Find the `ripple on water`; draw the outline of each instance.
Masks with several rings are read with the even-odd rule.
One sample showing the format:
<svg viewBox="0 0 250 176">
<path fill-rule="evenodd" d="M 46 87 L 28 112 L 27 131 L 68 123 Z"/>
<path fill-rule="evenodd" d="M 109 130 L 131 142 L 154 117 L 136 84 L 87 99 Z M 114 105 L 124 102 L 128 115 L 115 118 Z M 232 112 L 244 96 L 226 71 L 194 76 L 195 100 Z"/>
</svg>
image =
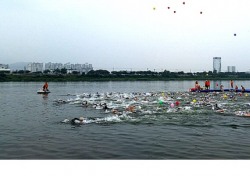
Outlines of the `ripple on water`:
<svg viewBox="0 0 250 176">
<path fill-rule="evenodd" d="M 12 94 L 8 94 L 11 98 L 0 99 L 2 111 L 1 122 L 1 132 L 4 143 L 1 143 L 0 158 L 15 159 L 106 159 L 239 159 L 250 159 L 250 154 L 249 147 L 250 123 L 248 118 L 235 116 L 235 111 L 247 111 L 249 108 L 249 98 L 236 95 L 238 100 L 233 102 L 232 100 L 223 98 L 223 94 L 214 95 L 183 92 L 147 92 L 149 93 L 138 92 L 134 94 L 127 92 L 115 93 L 109 98 L 102 99 L 103 93 L 99 91 L 100 97 L 96 98 L 73 93 L 69 96 L 61 96 L 66 94 L 70 91 L 65 88 L 67 92 L 56 92 L 51 94 L 47 97 L 38 96 L 30 93 L 30 91 L 25 90 L 27 94 L 20 95 L 20 87 Z M 92 106 L 95 103 L 103 103 L 105 102 L 110 106 L 117 108 L 123 115 L 115 115 L 110 112 L 106 113 L 101 109 L 97 109 Z M 69 123 L 61 123 L 65 118 L 70 119 L 82 116 L 84 116 L 87 123 L 80 126 L 73 126 Z M 136 109 L 136 113 L 127 113 L 126 108 L 130 105 L 134 105 Z M 217 102 L 219 107 L 226 110 L 222 114 L 212 109 Z M 84 107 L 80 102 L 84 100 L 89 101 L 90 106 Z M 177 99 L 181 104 L 178 106 L 170 107 Z M 81 83 L 79 90 L 70 90 L 74 92 L 81 92 L 83 88 Z M 93 97 L 96 91 L 92 91 L 93 86 L 89 86 Z M 75 84 L 68 83 L 72 89 L 74 89 Z M 65 102 L 55 101 L 60 99 L 65 100 Z M 131 86 L 127 87 L 133 92 Z M 62 85 L 60 89 L 66 85 Z M 135 100 L 135 96 L 139 99 Z"/>
</svg>

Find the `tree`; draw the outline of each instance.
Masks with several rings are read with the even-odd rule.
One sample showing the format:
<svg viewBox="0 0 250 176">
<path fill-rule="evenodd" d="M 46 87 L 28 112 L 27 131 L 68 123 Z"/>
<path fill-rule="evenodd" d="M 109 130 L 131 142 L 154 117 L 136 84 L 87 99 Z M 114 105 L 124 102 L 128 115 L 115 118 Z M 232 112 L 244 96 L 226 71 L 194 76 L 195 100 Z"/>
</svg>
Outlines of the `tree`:
<svg viewBox="0 0 250 176">
<path fill-rule="evenodd" d="M 67 69 L 66 68 L 62 68 L 61 71 L 62 74 L 67 74 Z"/>
<path fill-rule="evenodd" d="M 79 72 L 77 71 L 73 71 L 72 74 L 75 75 L 79 74 Z"/>
<path fill-rule="evenodd" d="M 48 70 L 44 70 L 43 73 L 46 74 L 50 73 L 50 70 L 46 69 Z"/>
</svg>

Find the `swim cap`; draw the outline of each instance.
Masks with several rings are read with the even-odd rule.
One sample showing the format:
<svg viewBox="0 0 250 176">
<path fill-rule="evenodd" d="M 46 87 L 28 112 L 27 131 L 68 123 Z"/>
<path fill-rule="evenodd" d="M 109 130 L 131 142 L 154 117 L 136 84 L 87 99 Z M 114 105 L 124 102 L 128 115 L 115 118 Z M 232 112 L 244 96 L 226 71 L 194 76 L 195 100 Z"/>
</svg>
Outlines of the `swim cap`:
<svg viewBox="0 0 250 176">
<path fill-rule="evenodd" d="M 174 108 L 174 103 L 171 103 L 170 106 L 172 108 Z"/>
</svg>

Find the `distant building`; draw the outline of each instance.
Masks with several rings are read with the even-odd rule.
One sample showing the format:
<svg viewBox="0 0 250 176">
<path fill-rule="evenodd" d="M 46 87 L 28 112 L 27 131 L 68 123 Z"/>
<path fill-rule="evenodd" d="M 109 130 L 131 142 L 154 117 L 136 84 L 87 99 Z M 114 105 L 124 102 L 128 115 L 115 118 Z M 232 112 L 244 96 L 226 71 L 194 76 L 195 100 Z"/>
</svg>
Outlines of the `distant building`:
<svg viewBox="0 0 250 176">
<path fill-rule="evenodd" d="M 58 69 L 62 69 L 63 68 L 63 64 L 59 63 L 54 63 L 48 62 L 50 63 L 45 63 L 45 70 L 49 70 L 52 71 Z"/>
<path fill-rule="evenodd" d="M 72 69 L 72 64 L 68 63 L 64 64 L 63 67 L 67 69 L 67 70 Z"/>
<path fill-rule="evenodd" d="M 93 70 L 92 64 L 90 64 L 86 63 L 82 65 L 82 72 L 86 73 L 85 74 L 92 70 Z"/>
<path fill-rule="evenodd" d="M 32 62 L 34 63 L 30 63 L 28 64 L 26 69 L 31 72 L 42 72 L 43 70 L 43 63 L 38 63 Z"/>
<path fill-rule="evenodd" d="M 89 71 L 93 70 L 92 64 L 84 63 L 86 64 L 71 64 L 71 68 L 69 69 L 67 69 L 67 73 L 79 72 L 80 74 L 85 73 L 86 75 Z"/>
<path fill-rule="evenodd" d="M 221 71 L 221 57 L 214 57 L 213 60 L 213 72 L 220 73 Z"/>
<path fill-rule="evenodd" d="M 8 68 L 10 67 L 6 64 L 0 64 L 0 73 L 9 73 L 12 71 Z"/>
<path fill-rule="evenodd" d="M 3 69 L 9 69 L 9 66 L 6 64 L 0 64 L 0 68 Z"/>
<path fill-rule="evenodd" d="M 86 64 L 75 64 L 67 63 L 63 64 L 59 63 L 54 63 L 48 62 L 50 63 L 45 63 L 45 70 L 48 70 L 53 71 L 57 69 L 67 68 L 65 69 L 67 69 L 67 73 L 71 73 L 76 72 L 81 73 L 79 74 L 85 73 L 85 74 L 92 70 L 93 70 L 92 64 L 84 63 Z"/>
<path fill-rule="evenodd" d="M 227 68 L 227 72 L 236 72 L 236 67 L 234 66 L 228 66 Z"/>
</svg>

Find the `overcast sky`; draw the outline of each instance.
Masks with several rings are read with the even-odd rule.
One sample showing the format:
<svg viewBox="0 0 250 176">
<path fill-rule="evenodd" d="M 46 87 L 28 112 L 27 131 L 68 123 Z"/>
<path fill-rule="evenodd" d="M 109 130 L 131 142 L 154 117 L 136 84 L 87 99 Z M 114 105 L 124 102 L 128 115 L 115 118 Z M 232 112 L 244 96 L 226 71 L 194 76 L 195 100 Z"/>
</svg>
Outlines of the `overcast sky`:
<svg viewBox="0 0 250 176">
<path fill-rule="evenodd" d="M 222 57 L 222 71 L 226 71 L 227 66 L 236 66 L 237 71 L 250 71 L 249 61 L 250 57 L 250 0 L 130 0 L 0 0 L 0 63 L 9 64 L 22 61 L 31 62 L 87 63 L 93 64 L 94 69 L 121 70 L 151 70 L 160 71 L 164 70 L 177 71 L 212 71 L 213 57 Z"/>
</svg>

